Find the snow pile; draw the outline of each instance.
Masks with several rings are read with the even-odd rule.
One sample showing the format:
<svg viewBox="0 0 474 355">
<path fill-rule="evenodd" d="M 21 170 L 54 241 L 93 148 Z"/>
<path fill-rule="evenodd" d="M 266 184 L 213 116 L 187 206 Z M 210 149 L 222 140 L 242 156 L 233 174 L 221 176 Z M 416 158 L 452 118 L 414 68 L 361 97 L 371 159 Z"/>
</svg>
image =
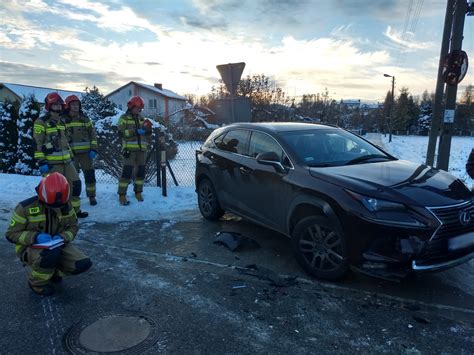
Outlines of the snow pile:
<svg viewBox="0 0 474 355">
<path fill-rule="evenodd" d="M 392 143 L 388 142 L 389 137 L 388 136 L 381 136 L 383 145 L 385 150 L 394 156 L 401 159 L 412 161 L 417 163 L 424 164 L 426 159 L 428 140 L 428 136 L 392 136 Z M 452 137 L 451 152 L 449 164 L 449 172 L 469 185 L 473 182 L 467 174 L 465 167 L 469 154 L 474 147 L 474 137 L 462 137 L 457 136 Z M 435 157 L 435 163 L 437 158 Z M 438 148 L 436 148 L 437 153 Z"/>
<path fill-rule="evenodd" d="M 128 221 L 162 219 L 171 218 L 175 220 L 184 215 L 186 211 L 191 211 L 194 213 L 197 207 L 197 198 L 193 187 L 182 187 L 168 186 L 168 197 L 163 197 L 161 189 L 157 187 L 145 187 L 143 193 L 145 201 L 140 203 L 135 200 L 133 193 L 133 185 L 129 186 L 128 198 L 132 201 L 129 206 L 122 206 L 118 204 L 117 185 L 113 184 L 97 184 L 97 196 L 98 204 L 95 206 L 90 206 L 84 192 L 82 196 L 82 209 L 89 212 L 89 217 L 80 221 L 89 222 L 100 222 L 111 223 L 121 221 Z M 21 201 L 35 195 L 35 189 L 42 177 L 34 176 L 27 176 L 11 174 L 0 174 L 0 212 L 6 212 L 5 218 L 9 218 L 9 216 L 17 204 Z"/>
</svg>

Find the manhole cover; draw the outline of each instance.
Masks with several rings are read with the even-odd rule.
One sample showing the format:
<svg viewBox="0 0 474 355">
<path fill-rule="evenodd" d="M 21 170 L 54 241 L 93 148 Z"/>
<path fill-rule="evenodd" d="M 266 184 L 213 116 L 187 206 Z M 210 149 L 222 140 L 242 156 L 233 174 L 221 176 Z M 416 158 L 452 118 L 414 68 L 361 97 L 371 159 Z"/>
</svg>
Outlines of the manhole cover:
<svg viewBox="0 0 474 355">
<path fill-rule="evenodd" d="M 107 315 L 101 317 L 97 320 L 90 322 L 81 322 L 72 327 L 65 336 L 64 341 L 66 349 L 73 353 L 79 354 L 84 353 L 115 353 L 138 354 L 148 349 L 156 343 L 158 339 L 158 333 L 156 327 L 156 323 L 148 317 L 140 315 Z"/>
</svg>

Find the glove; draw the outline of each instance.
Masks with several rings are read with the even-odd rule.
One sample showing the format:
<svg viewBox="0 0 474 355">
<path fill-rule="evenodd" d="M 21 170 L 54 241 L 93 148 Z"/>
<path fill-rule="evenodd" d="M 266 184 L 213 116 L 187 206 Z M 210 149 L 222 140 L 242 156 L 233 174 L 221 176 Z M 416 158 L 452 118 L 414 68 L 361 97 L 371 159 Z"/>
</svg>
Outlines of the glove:
<svg viewBox="0 0 474 355">
<path fill-rule="evenodd" d="M 36 236 L 36 242 L 39 243 L 39 244 L 48 242 L 52 240 L 52 238 L 50 234 L 45 233 L 41 233 Z"/>
<path fill-rule="evenodd" d="M 49 170 L 49 165 L 46 163 L 43 164 L 39 166 L 39 171 L 40 169 L 41 174 L 46 174 Z"/>
<path fill-rule="evenodd" d="M 145 130 L 143 129 L 137 129 L 137 134 L 140 135 L 144 135 L 145 134 Z"/>
<path fill-rule="evenodd" d="M 97 155 L 97 152 L 94 150 L 90 150 L 89 152 L 89 156 L 91 159 L 95 159 Z"/>
</svg>

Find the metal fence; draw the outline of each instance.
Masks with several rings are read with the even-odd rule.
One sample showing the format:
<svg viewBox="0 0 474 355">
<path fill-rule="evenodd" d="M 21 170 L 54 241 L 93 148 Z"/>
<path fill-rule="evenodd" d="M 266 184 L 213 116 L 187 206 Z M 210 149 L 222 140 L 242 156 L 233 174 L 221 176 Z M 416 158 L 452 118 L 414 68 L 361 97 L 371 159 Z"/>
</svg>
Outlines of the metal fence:
<svg viewBox="0 0 474 355">
<path fill-rule="evenodd" d="M 178 141 L 178 154 L 171 160 L 169 160 L 169 165 L 172 169 L 167 168 L 167 186 L 176 186 L 172 175 L 173 172 L 179 186 L 194 186 L 195 160 L 195 151 L 200 148 L 203 142 L 201 141 Z M 98 183 L 114 184 L 118 184 L 118 179 L 114 176 L 108 174 L 100 169 L 96 169 L 96 179 Z M 154 175 L 145 180 L 145 186 L 157 186 L 156 172 Z"/>
</svg>

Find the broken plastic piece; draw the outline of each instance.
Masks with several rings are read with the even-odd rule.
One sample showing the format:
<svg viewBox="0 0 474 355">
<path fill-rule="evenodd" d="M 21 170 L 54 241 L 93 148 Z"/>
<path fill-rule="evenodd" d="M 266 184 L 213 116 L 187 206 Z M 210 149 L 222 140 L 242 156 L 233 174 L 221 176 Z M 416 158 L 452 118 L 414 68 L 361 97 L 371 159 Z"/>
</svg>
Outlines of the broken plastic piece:
<svg viewBox="0 0 474 355">
<path fill-rule="evenodd" d="M 227 247 L 229 250 L 234 251 L 241 246 L 249 245 L 255 247 L 259 248 L 260 246 L 256 241 L 252 239 L 235 232 L 218 232 L 215 236 L 213 243 L 217 244 L 221 244 Z"/>
</svg>

